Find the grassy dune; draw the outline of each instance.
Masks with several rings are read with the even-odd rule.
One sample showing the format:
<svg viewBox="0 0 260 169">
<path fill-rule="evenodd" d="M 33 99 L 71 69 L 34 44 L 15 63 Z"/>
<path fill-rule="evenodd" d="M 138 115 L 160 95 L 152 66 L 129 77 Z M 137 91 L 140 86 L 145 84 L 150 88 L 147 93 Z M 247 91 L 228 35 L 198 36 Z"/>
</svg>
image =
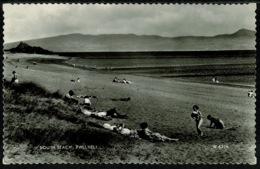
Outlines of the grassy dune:
<svg viewBox="0 0 260 169">
<path fill-rule="evenodd" d="M 46 56 L 18 54 L 8 56 L 8 60 L 5 60 L 5 67 L 4 76 L 7 80 L 11 80 L 11 72 L 15 69 L 21 82 L 33 82 L 42 85 L 47 94 L 31 93 L 26 92 L 17 96 L 13 94 L 14 88 L 5 88 L 5 133 L 9 135 L 5 137 L 5 162 L 34 162 L 38 160 L 52 162 L 71 162 L 70 156 L 74 162 L 120 162 L 155 163 L 153 162 L 174 163 L 178 162 L 185 163 L 203 162 L 214 163 L 255 163 L 254 153 L 255 143 L 255 99 L 247 97 L 247 91 L 252 88 L 243 88 L 234 86 L 216 85 L 187 81 L 178 81 L 174 79 L 154 78 L 129 74 L 79 69 L 71 66 L 39 63 L 35 65 L 28 63 L 27 59 L 36 57 L 41 58 Z M 59 98 L 52 98 L 52 93 L 66 94 L 71 88 L 78 94 L 86 94 L 95 95 L 98 99 L 92 101 L 94 107 L 98 110 L 103 111 L 115 107 L 123 114 L 127 114 L 130 118 L 126 120 L 112 120 L 107 123 L 115 123 L 124 122 L 128 128 L 138 129 L 140 122 L 147 121 L 150 129 L 168 136 L 181 139 L 176 143 L 153 143 L 148 141 L 128 138 L 105 130 L 89 126 L 89 122 L 105 123 L 102 121 L 86 117 L 82 114 L 77 114 L 77 106 L 68 106 Z M 204 117 L 210 114 L 222 119 L 227 127 L 232 127 L 237 130 L 215 130 L 207 128 L 209 122 L 205 119 L 202 128 L 205 133 L 206 138 L 197 138 L 195 124 L 190 115 L 194 104 L 198 104 Z M 30 147 L 36 147 L 45 143 L 49 145 L 73 145 L 78 144 L 89 145 L 96 144 L 99 149 L 78 152 L 65 150 L 61 151 L 40 150 L 36 148 L 35 153 L 30 152 Z M 135 83 L 129 85 L 111 83 L 115 76 L 128 79 Z M 122 98 L 131 97 L 129 102 L 112 101 L 111 98 Z M 82 79 L 80 84 L 71 83 L 70 80 L 78 78 Z M 15 103 L 16 98 L 22 99 L 22 103 Z M 38 142 L 37 135 L 43 136 Z M 214 144 L 221 147 L 214 149 Z M 16 58 L 24 58 L 17 62 Z M 47 157 L 57 155 L 52 159 Z M 25 68 L 29 64 L 29 69 Z M 23 137 L 17 139 L 19 135 Z M 22 158 L 28 156 L 32 158 Z M 12 61 L 12 64 L 7 61 Z"/>
<path fill-rule="evenodd" d="M 95 145 L 96 148 L 91 151 L 88 149 L 84 150 L 78 149 L 71 149 L 69 153 L 71 156 L 75 156 L 79 158 L 74 162 L 84 162 L 80 159 L 88 159 L 92 162 L 100 162 L 110 156 L 118 156 L 116 148 L 121 141 L 128 145 L 125 153 L 131 150 L 131 146 L 136 140 L 126 138 L 111 132 L 93 127 L 90 126 L 91 122 L 87 119 L 84 119 L 84 115 L 77 113 L 78 105 L 69 105 L 62 100 L 62 96 L 58 91 L 52 93 L 40 86 L 31 82 L 24 82 L 16 85 L 4 84 L 5 112 L 5 133 L 4 137 L 5 145 L 5 159 L 6 161 L 22 163 L 25 162 L 19 155 L 23 154 L 23 150 L 28 154 L 32 156 L 43 153 L 49 153 L 50 150 L 42 148 L 55 144 L 64 146 L 71 145 L 75 146 L 77 145 L 84 146 Z M 69 152 L 62 150 L 56 150 L 60 155 L 57 161 L 68 162 L 61 159 Z M 15 149 L 11 146 L 21 144 L 24 149 Z M 48 157 L 42 157 L 43 163 Z M 124 154 L 122 154 L 119 158 L 124 158 Z"/>
</svg>

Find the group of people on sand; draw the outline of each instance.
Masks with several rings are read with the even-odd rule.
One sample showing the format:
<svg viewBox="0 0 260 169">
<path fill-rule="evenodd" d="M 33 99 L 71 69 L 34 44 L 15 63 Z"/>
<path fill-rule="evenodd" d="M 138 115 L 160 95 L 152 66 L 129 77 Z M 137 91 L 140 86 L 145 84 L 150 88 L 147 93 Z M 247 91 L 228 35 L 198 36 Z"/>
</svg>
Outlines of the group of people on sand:
<svg viewBox="0 0 260 169">
<path fill-rule="evenodd" d="M 129 136 L 131 137 L 140 138 L 152 141 L 170 141 L 170 142 L 174 141 L 178 141 L 178 139 L 165 136 L 158 133 L 155 133 L 148 129 L 148 122 L 144 122 L 140 124 L 140 129 L 139 130 L 126 128 L 124 124 L 110 125 L 112 124 L 105 123 L 103 124 L 103 128 L 116 132 L 120 134 Z M 121 115 L 121 114 L 117 112 L 116 108 L 111 109 L 107 111 L 101 112 L 99 112 L 94 109 L 90 108 L 91 104 L 88 104 L 87 107 L 80 107 L 79 111 L 89 117 L 94 117 L 104 119 L 108 116 L 110 118 L 106 120 L 110 120 L 113 118 L 120 118 L 127 119 L 128 115 Z M 194 120 L 195 121 L 197 133 L 199 137 L 204 137 L 203 132 L 201 129 L 201 126 L 203 122 L 203 116 L 199 109 L 200 108 L 196 105 L 193 106 L 193 112 L 192 110 L 191 116 Z M 219 129 L 224 129 L 225 127 L 224 122 L 218 118 L 216 118 L 208 114 L 207 118 L 210 122 L 209 128 Z M 65 95 L 65 101 L 71 101 L 77 104 L 78 104 L 78 100 L 73 97 L 75 94 L 71 89 L 68 94 Z"/>
<path fill-rule="evenodd" d="M 144 122 L 140 124 L 140 129 L 130 129 L 126 128 L 124 123 L 113 125 L 106 123 L 103 124 L 102 127 L 103 128 L 123 135 L 132 137 L 136 138 L 140 138 L 154 142 L 162 141 L 161 142 L 167 141 L 170 142 L 174 141 L 178 141 L 178 139 L 172 138 L 162 135 L 159 133 L 155 133 L 151 131 L 148 127 L 148 122 Z M 91 108 L 91 105 L 86 105 L 82 107 L 80 107 L 79 111 L 85 115 L 89 117 L 94 117 L 103 119 L 107 117 L 110 117 L 109 121 L 112 118 L 118 118 L 127 119 L 128 115 L 123 115 L 117 112 L 116 108 L 111 109 L 107 111 L 101 112 L 96 111 L 95 109 Z M 75 92 L 71 90 L 65 95 L 64 99 L 65 101 L 72 102 L 78 104 L 78 100 L 74 98 L 75 93 L 73 93 Z"/>
<path fill-rule="evenodd" d="M 212 80 L 213 83 L 219 83 L 219 80 L 215 77 L 213 77 Z"/>
<path fill-rule="evenodd" d="M 155 133 L 148 129 L 148 122 L 144 122 L 139 125 L 141 129 L 135 130 L 137 129 L 129 129 L 125 127 L 124 123 L 116 125 L 111 125 L 107 123 L 103 124 L 103 128 L 116 132 L 123 135 L 127 135 L 131 137 L 140 138 L 152 141 L 178 141 L 178 139 L 165 136 L 158 133 Z M 94 96 L 88 96 L 86 95 L 82 96 L 78 96 L 85 99 L 83 104 L 88 106 L 87 108 L 85 107 L 80 107 L 80 112 L 88 116 L 96 117 L 101 118 L 110 117 L 109 121 L 112 118 L 121 118 L 125 119 L 129 116 L 125 115 L 121 115 L 121 114 L 117 112 L 116 108 L 111 109 L 107 111 L 101 112 L 96 111 L 91 108 L 88 108 L 91 106 L 90 97 L 95 98 L 97 98 Z M 204 137 L 203 132 L 201 129 L 201 126 L 203 122 L 203 116 L 197 105 L 193 105 L 193 111 L 190 116 L 194 119 L 196 126 L 197 133 L 199 137 Z M 209 128 L 219 129 L 225 129 L 225 126 L 223 121 L 208 114 L 207 118 L 210 122 Z M 64 97 L 64 101 L 77 104 L 79 103 L 77 99 L 74 98 L 74 94 L 75 95 L 74 91 L 70 90 Z M 18 83 L 17 73 L 14 71 L 11 73 L 13 74 L 13 78 L 11 79 L 11 83 Z M 116 79 L 115 77 L 114 81 L 118 81 L 117 77 Z M 127 83 L 128 82 L 124 79 L 125 83 Z M 253 90 L 249 92 L 253 93 Z"/>
<path fill-rule="evenodd" d="M 198 136 L 203 137 L 204 135 L 203 136 L 203 131 L 201 130 L 201 126 L 203 122 L 203 118 L 202 114 L 199 110 L 199 107 L 196 105 L 193 106 L 193 111 L 191 115 L 191 116 L 194 120 L 196 124 L 196 128 L 197 130 Z M 225 128 L 224 123 L 223 121 L 218 118 L 216 118 L 210 115 L 208 115 L 207 118 L 210 122 L 210 126 L 209 126 L 210 128 L 219 129 L 223 129 Z"/>
<path fill-rule="evenodd" d="M 80 104 L 82 107 L 79 108 L 79 111 L 87 116 L 95 117 L 101 119 L 106 120 L 110 120 L 113 118 L 120 118 L 125 119 L 129 116 L 126 115 L 123 115 L 117 112 L 116 108 L 113 108 L 107 111 L 102 111 L 100 112 L 95 110 L 95 108 L 93 108 L 90 99 L 93 98 L 98 98 L 95 96 L 83 95 L 79 95 L 78 98 L 83 98 L 83 103 Z M 75 94 L 74 91 L 70 90 L 64 97 L 64 101 L 69 102 L 67 103 L 79 104 L 79 102 L 78 100 L 74 98 Z"/>
<path fill-rule="evenodd" d="M 111 120 L 112 118 L 116 118 L 127 119 L 128 117 L 127 115 L 123 115 L 117 112 L 116 108 L 113 108 L 107 111 L 103 111 L 101 112 L 97 111 L 94 109 L 87 107 L 80 107 L 79 111 L 87 116 L 92 117 L 94 117 L 105 120 Z"/>
<path fill-rule="evenodd" d="M 111 125 L 107 123 L 103 124 L 103 128 L 116 132 L 123 135 L 127 135 L 131 137 L 140 138 L 152 141 L 163 141 L 161 142 L 167 141 L 171 142 L 174 141 L 178 141 L 178 139 L 165 136 L 158 133 L 155 133 L 148 129 L 148 122 L 144 122 L 139 125 L 141 129 L 137 130 L 129 129 L 125 127 L 124 123 L 117 125 Z M 127 116 L 126 115 L 122 115 L 117 112 L 115 108 L 105 112 L 91 111 L 91 109 L 88 109 L 80 107 L 80 111 L 84 114 L 88 116 L 103 118 L 108 116 L 112 118 L 127 118 Z M 203 122 L 203 117 L 197 105 L 193 105 L 193 111 L 190 116 L 194 119 L 198 136 L 203 137 L 204 137 L 203 132 L 201 129 L 201 126 Z M 210 128 L 220 129 L 224 129 L 225 128 L 224 123 L 223 121 L 208 114 L 207 118 L 210 122 Z M 74 98 L 75 93 L 71 90 L 64 96 L 64 101 L 72 102 L 78 104 L 78 100 Z M 18 79 L 15 70 L 11 73 L 13 74 L 13 79 L 12 77 L 11 83 L 18 83 Z M 89 107 L 90 106 L 91 106 L 90 102 L 87 102 Z M 115 77 L 114 81 L 118 79 L 116 78 Z M 89 97 L 84 97 L 85 99 Z"/>
<path fill-rule="evenodd" d="M 151 131 L 148 127 L 148 123 L 146 122 L 142 122 L 140 125 L 140 129 L 129 129 L 125 127 L 124 123 L 116 125 L 111 125 L 107 123 L 103 124 L 103 128 L 116 132 L 120 134 L 132 137 L 137 138 L 148 140 L 154 142 L 165 142 L 165 141 L 169 142 L 178 141 L 179 139 L 172 138 L 162 135 L 159 133 L 155 133 Z"/>
</svg>

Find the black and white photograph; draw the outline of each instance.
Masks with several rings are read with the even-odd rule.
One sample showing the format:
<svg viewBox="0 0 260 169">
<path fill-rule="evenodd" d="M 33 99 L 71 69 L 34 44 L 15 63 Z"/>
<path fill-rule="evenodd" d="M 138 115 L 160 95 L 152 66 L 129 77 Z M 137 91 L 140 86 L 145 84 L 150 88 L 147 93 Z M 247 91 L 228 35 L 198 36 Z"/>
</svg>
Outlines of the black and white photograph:
<svg viewBox="0 0 260 169">
<path fill-rule="evenodd" d="M 256 3 L 227 5 L 207 4 L 58 4 L 7 4 L 3 5 L 4 24 L 3 87 L 4 131 L 3 140 L 3 164 L 140 164 L 256 164 L 256 127 L 256 69 Z"/>
</svg>

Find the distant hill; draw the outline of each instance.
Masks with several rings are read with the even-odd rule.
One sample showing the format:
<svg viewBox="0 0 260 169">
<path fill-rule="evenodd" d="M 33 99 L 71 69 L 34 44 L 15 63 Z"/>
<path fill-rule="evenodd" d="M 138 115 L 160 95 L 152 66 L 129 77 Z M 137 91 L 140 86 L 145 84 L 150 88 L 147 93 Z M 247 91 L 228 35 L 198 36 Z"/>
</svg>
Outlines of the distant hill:
<svg viewBox="0 0 260 169">
<path fill-rule="evenodd" d="M 226 34 L 209 37 L 199 36 L 166 37 L 147 35 L 123 34 L 111 34 L 93 35 L 73 34 L 63 35 L 38 39 L 28 40 L 24 42 L 32 46 L 40 46 L 45 49 L 56 52 L 72 52 L 117 51 L 188 51 L 211 50 L 255 50 L 255 31 L 244 29 L 242 29 L 232 34 Z M 13 48 L 19 44 L 19 42 L 10 43 L 4 44 L 4 48 L 7 49 Z"/>
<path fill-rule="evenodd" d="M 52 54 L 53 52 L 46 50 L 40 47 L 37 47 L 33 46 L 33 47 L 25 43 L 21 42 L 14 48 L 8 49 L 4 49 L 7 51 L 9 51 L 13 53 L 28 53 L 33 54 L 31 53 L 40 54 Z"/>
</svg>

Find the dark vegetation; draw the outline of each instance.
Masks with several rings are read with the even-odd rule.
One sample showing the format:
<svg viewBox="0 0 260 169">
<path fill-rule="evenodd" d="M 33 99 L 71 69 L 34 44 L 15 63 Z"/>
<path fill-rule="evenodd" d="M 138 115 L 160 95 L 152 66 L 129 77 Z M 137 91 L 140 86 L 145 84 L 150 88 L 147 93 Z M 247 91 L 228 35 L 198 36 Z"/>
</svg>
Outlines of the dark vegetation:
<svg viewBox="0 0 260 169">
<path fill-rule="evenodd" d="M 93 122 L 82 114 L 77 113 L 78 108 L 77 105 L 69 105 L 62 100 L 62 96 L 59 91 L 54 92 L 50 92 L 38 84 L 31 82 L 25 82 L 17 84 L 11 84 L 5 80 L 4 85 L 4 100 L 5 104 L 4 121 L 5 121 L 4 126 L 5 130 L 4 139 L 5 144 L 11 145 L 22 144 L 27 144 L 29 153 L 32 153 L 44 151 L 36 147 L 40 146 L 63 145 L 70 145 L 74 146 L 76 145 L 87 146 L 92 145 L 97 146 L 97 149 L 92 150 L 86 149 L 71 149 L 70 153 L 74 156 L 79 156 L 80 158 L 97 161 L 103 160 L 102 158 L 109 157 L 109 154 L 118 154 L 118 148 L 114 148 L 128 145 L 127 151 L 131 151 L 131 142 L 133 143 L 134 139 L 124 137 L 115 133 L 100 128 L 96 121 Z M 122 153 L 120 156 L 124 159 L 126 153 Z M 59 150 L 61 154 L 62 152 L 67 153 L 65 150 Z"/>
<path fill-rule="evenodd" d="M 12 53 L 22 53 L 37 54 L 52 54 L 53 52 L 46 50 L 40 47 L 35 47 L 35 46 L 33 47 L 25 43 L 21 42 L 20 43 L 17 47 L 5 50 L 6 51 L 10 51 Z"/>
</svg>

